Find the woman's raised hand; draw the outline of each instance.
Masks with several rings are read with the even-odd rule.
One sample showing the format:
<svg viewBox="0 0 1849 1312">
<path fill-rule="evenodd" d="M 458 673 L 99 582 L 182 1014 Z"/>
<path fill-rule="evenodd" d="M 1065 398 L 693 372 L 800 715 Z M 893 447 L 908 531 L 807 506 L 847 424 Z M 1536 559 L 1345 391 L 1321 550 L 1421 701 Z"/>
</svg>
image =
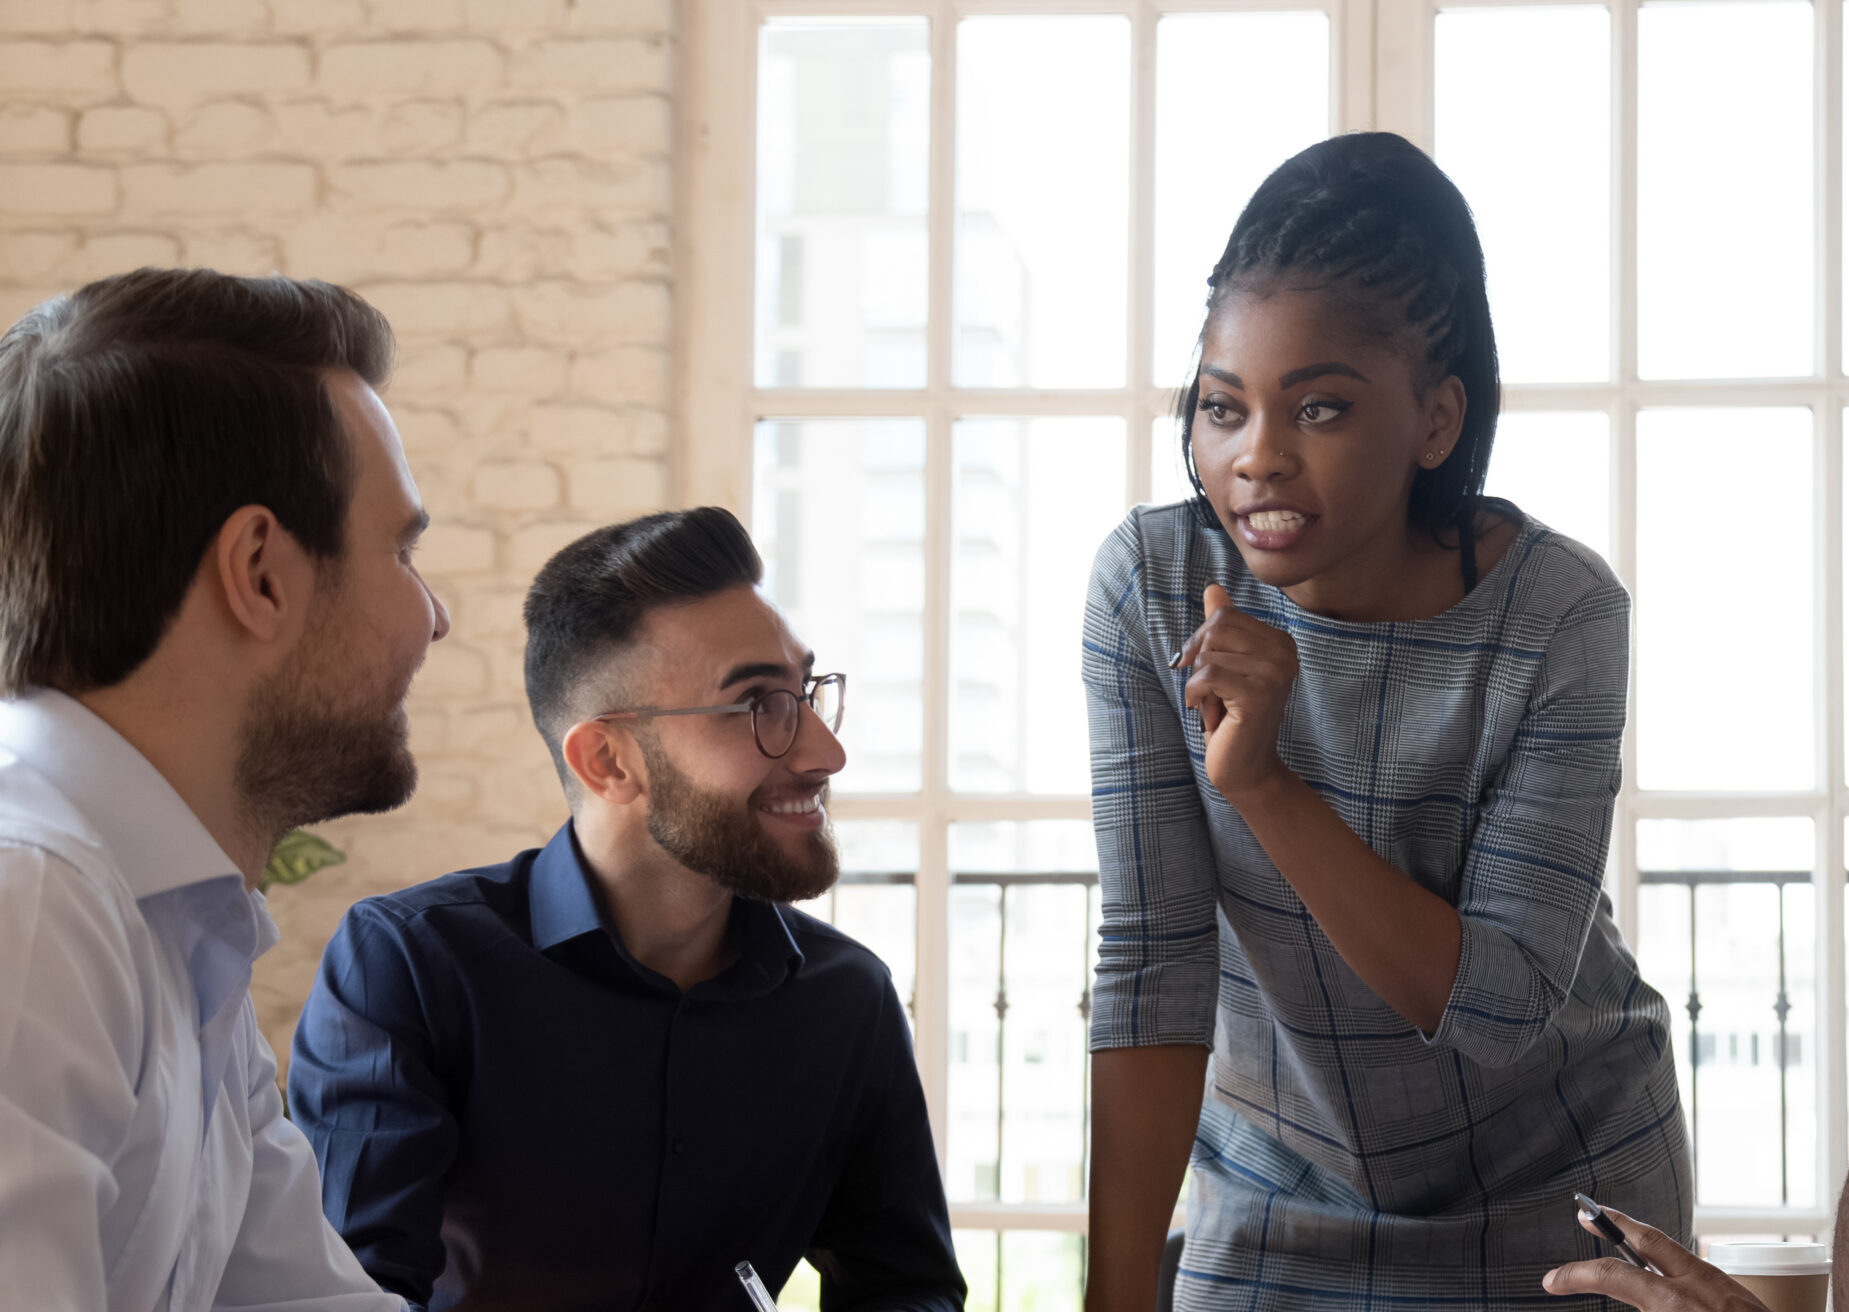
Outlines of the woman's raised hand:
<svg viewBox="0 0 1849 1312">
<path fill-rule="evenodd" d="M 1205 620 L 1179 651 L 1176 667 L 1193 667 L 1183 695 L 1186 705 L 1200 710 L 1206 743 L 1206 772 L 1216 789 L 1237 809 L 1242 799 L 1286 771 L 1275 749 L 1281 720 L 1298 668 L 1297 648 L 1291 636 L 1235 609 L 1223 588 L 1210 584 L 1204 591 Z"/>
</svg>

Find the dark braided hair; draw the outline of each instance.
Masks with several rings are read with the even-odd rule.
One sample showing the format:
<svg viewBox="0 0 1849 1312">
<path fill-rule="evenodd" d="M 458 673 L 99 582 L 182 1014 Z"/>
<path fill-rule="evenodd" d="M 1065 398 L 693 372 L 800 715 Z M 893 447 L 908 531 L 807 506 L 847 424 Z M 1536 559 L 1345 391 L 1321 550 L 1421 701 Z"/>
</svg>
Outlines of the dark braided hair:
<svg viewBox="0 0 1849 1312">
<path fill-rule="evenodd" d="M 1439 537 L 1455 531 L 1464 554 L 1466 578 L 1474 585 L 1473 521 L 1488 466 L 1500 401 L 1498 360 L 1488 304 L 1482 250 L 1469 207 L 1455 185 L 1422 150 L 1393 133 L 1355 133 L 1324 140 L 1284 162 L 1259 186 L 1240 215 L 1209 280 L 1208 315 L 1236 291 L 1310 286 L 1344 297 L 1357 325 L 1387 338 L 1410 331 L 1425 353 L 1414 379 L 1421 390 L 1454 375 L 1466 393 L 1466 412 L 1455 448 L 1440 467 L 1415 471 L 1409 520 Z M 1198 347 L 1196 373 L 1177 404 L 1184 461 L 1200 512 L 1219 525 L 1195 465 L 1190 437 L 1199 396 Z"/>
</svg>

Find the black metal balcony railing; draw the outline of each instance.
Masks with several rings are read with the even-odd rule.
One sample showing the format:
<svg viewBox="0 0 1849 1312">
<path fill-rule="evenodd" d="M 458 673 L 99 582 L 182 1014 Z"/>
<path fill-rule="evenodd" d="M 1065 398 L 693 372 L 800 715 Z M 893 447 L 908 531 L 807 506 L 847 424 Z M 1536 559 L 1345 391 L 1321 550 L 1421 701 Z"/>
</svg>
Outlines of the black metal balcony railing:
<svg viewBox="0 0 1849 1312">
<path fill-rule="evenodd" d="M 1771 1055 L 1777 1071 L 1779 1103 L 1780 1204 L 1790 1203 L 1790 1069 L 1796 1063 L 1788 1022 L 1792 1007 L 1789 994 L 1785 889 L 1792 885 L 1810 885 L 1811 871 L 1676 870 L 1639 872 L 1639 886 L 1672 886 L 1686 888 L 1688 899 L 1688 990 L 1684 1006 L 1688 1017 L 1689 1137 L 1698 1181 L 1700 1108 L 1703 1046 L 1699 1022 L 1704 1007 L 1700 990 L 1700 956 L 1698 948 L 1698 889 L 1704 887 L 1765 885 L 1774 888 L 1777 908 L 1776 954 L 1778 986 L 1770 1007 L 1778 1025 Z"/>
<path fill-rule="evenodd" d="M 996 1156 L 994 1171 L 999 1197 L 1005 1153 L 1006 1064 L 1006 1028 L 1009 1009 L 1007 975 L 1008 904 L 1010 889 L 1034 886 L 1076 887 L 1087 890 L 1086 914 L 1078 948 L 1081 986 L 1075 1009 L 1081 1025 L 1088 1029 L 1091 1006 L 1091 929 L 1098 878 L 1096 872 L 1039 872 L 1035 873 L 960 873 L 952 876 L 955 887 L 990 886 L 998 889 L 997 921 L 999 925 L 995 992 L 992 1004 L 997 1017 L 995 1044 L 996 1078 Z M 1087 1042 L 1081 1118 L 1080 1181 L 1088 1178 L 1091 1099 Z"/>
<path fill-rule="evenodd" d="M 1091 1099 L 1089 1046 L 1086 1041 L 1092 1004 L 1092 933 L 1097 911 L 1097 872 L 1061 872 L 965 872 L 952 875 L 953 888 L 994 888 L 996 895 L 993 912 L 996 927 L 994 991 L 990 1003 L 996 1018 L 994 1041 L 995 1083 L 995 1158 L 982 1166 L 996 1200 L 1001 1198 L 1007 1154 L 1008 1064 L 1006 1060 L 1010 1013 L 1014 1008 L 1009 995 L 1010 938 L 1009 931 L 1011 893 L 1030 887 L 1066 887 L 1085 891 L 1083 930 L 1072 948 L 1079 987 L 1073 1004 L 1084 1068 L 1078 1150 L 1080 1188 L 1089 1171 Z M 914 874 L 891 872 L 855 872 L 842 875 L 840 886 L 914 885 Z M 1004 1231 L 994 1232 L 992 1283 L 995 1308 L 1005 1307 Z M 833 920 L 839 903 L 831 891 L 827 914 Z M 907 1003 L 909 1011 L 915 1002 L 915 982 L 913 996 Z M 1079 1261 L 1083 1264 L 1083 1241 L 1081 1236 Z"/>
<path fill-rule="evenodd" d="M 1689 1104 L 1692 1123 L 1699 1121 L 1703 1044 L 1699 1021 L 1704 1008 L 1700 989 L 1699 906 L 1696 890 L 1703 887 L 1765 885 L 1777 889 L 1777 990 L 1769 1006 L 1777 1026 L 1772 1056 L 1779 1079 L 1781 1168 L 1781 1202 L 1789 1202 L 1790 1070 L 1797 1062 L 1788 1023 L 1792 1008 L 1788 984 L 1788 946 L 1784 888 L 1811 883 L 1811 871 L 1650 870 L 1639 872 L 1640 886 L 1684 888 L 1688 895 L 1689 975 L 1684 1007 L 1688 1020 L 1687 1061 L 1690 1072 Z M 1004 1058 L 1008 1012 L 1008 901 L 1010 889 L 1025 886 L 1085 887 L 1094 899 L 1099 880 L 1095 872 L 1069 872 L 957 873 L 952 877 L 955 886 L 992 886 L 998 889 L 995 993 L 992 1004 L 996 1015 L 997 1115 L 997 1179 L 1001 1169 L 1006 1070 Z M 1091 928 L 1095 907 L 1089 900 L 1085 931 L 1077 947 L 1081 955 L 1083 985 L 1074 1005 L 1081 1023 L 1088 1026 L 1091 1007 Z M 840 886 L 915 885 L 911 872 L 855 872 L 842 875 Z M 1087 1142 L 1082 1149 L 1082 1173 L 1088 1169 L 1090 1094 L 1087 1080 L 1083 1120 Z M 835 918 L 837 892 L 830 891 L 828 914 Z M 907 1009 L 915 1005 L 915 982 Z"/>
<path fill-rule="evenodd" d="M 995 873 L 973 872 L 953 874 L 952 881 L 955 887 L 988 886 L 998 889 L 996 973 L 995 991 L 992 1003 L 997 1019 L 995 1046 L 997 1073 L 997 1161 L 993 1164 L 998 1185 L 1001 1176 L 1004 1123 L 1006 1064 L 1004 1060 L 1008 1011 L 1007 958 L 1008 897 L 1010 889 L 1028 886 L 1060 886 L 1087 889 L 1087 912 L 1079 944 L 1081 989 L 1076 1000 L 1076 1013 L 1082 1026 L 1088 1027 L 1091 1010 L 1091 928 L 1096 910 L 1095 901 L 1098 878 L 1097 872 L 1065 872 Z M 841 886 L 915 885 L 915 874 L 900 872 L 845 872 L 828 896 L 828 918 L 834 920 L 838 908 L 838 891 Z M 1087 1178 L 1089 1166 L 1089 1130 L 1091 1099 L 1088 1055 L 1082 1115 L 1081 1180 Z M 915 1014 L 916 982 L 907 1003 L 908 1012 Z"/>
<path fill-rule="evenodd" d="M 1777 988 L 1768 1006 L 1777 1027 L 1771 1057 L 1777 1070 L 1779 1110 L 1780 1202 L 1790 1204 L 1790 1072 L 1801 1059 L 1792 1037 L 1785 888 L 1812 882 L 1810 871 L 1649 870 L 1639 873 L 1640 886 L 1684 888 L 1688 899 L 1688 978 L 1684 1010 L 1688 1020 L 1686 1057 L 1691 1147 L 1699 1142 L 1703 1068 L 1719 1058 L 1703 1048 L 1718 1037 L 1701 1031 L 1703 966 L 1699 940 L 1699 888 L 1769 885 L 1777 900 L 1776 944 Z M 1000 1198 L 1006 1157 L 1009 995 L 1009 905 L 1011 891 L 1033 886 L 1060 886 L 1086 889 L 1085 928 L 1073 950 L 1080 954 L 1080 987 L 1073 1008 L 1082 1032 L 1088 1029 L 1092 1002 L 1092 940 L 1097 911 L 1098 877 L 1095 872 L 957 873 L 951 878 L 955 888 L 991 887 L 996 890 L 994 921 L 996 926 L 994 991 L 996 1088 L 995 1160 L 992 1165 L 995 1198 Z M 916 885 L 913 872 L 846 872 L 839 886 Z M 1087 1051 L 1079 1149 L 1081 1182 L 1088 1177 L 1091 1097 Z M 996 1294 L 1000 1306 L 1002 1233 L 996 1232 Z M 837 892 L 829 893 L 827 913 L 832 920 L 838 907 Z M 915 1007 L 916 980 L 907 1007 Z"/>
<path fill-rule="evenodd" d="M 831 923 L 838 923 L 839 894 L 842 886 L 896 886 L 915 887 L 916 874 L 908 872 L 844 872 L 826 895 L 826 919 Z M 916 983 L 915 977 L 905 1000 L 908 1017 L 915 1023 Z M 914 931 L 916 922 L 914 913 Z"/>
</svg>

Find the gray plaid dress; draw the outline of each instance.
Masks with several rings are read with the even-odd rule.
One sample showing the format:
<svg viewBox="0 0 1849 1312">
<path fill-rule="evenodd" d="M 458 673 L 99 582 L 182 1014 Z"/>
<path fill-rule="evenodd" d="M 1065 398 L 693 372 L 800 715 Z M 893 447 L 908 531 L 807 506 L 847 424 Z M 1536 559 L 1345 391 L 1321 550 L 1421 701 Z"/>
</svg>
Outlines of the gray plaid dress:
<svg viewBox="0 0 1849 1312">
<path fill-rule="evenodd" d="M 1554 1299 L 1538 1283 L 1553 1264 L 1602 1254 L 1573 1218 L 1579 1189 L 1689 1241 L 1693 1188 L 1664 1000 L 1641 980 L 1602 887 L 1626 702 L 1628 597 L 1600 557 L 1532 520 L 1467 598 L 1439 617 L 1408 623 L 1346 623 L 1312 614 L 1248 575 L 1233 542 L 1179 505 L 1137 508 L 1103 545 L 1094 566 L 1085 618 L 1083 669 L 1089 704 L 1094 812 L 1104 906 L 1091 1047 L 1210 1043 L 1213 1051 L 1193 1160 L 1177 1307 L 1191 1309 L 1615 1308 L 1604 1299 Z M 1294 636 L 1301 665 L 1278 736 L 1281 756 L 1376 853 L 1460 910 L 1463 944 L 1455 986 L 1439 1027 L 1428 1038 L 1387 1006 L 1347 966 L 1236 814 L 1206 779 L 1199 714 L 1181 707 L 1185 675 L 1165 663 L 1203 618 L 1201 593 L 1209 581 L 1225 586 L 1237 607 Z"/>
</svg>

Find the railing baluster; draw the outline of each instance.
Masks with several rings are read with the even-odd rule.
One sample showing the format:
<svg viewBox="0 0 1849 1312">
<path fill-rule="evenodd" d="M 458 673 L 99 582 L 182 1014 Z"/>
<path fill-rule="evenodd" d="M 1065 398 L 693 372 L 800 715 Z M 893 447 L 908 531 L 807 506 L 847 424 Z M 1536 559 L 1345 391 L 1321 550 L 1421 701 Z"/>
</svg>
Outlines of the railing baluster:
<svg viewBox="0 0 1849 1312">
<path fill-rule="evenodd" d="M 1789 1149 L 1788 1094 L 1789 1043 L 1787 1023 L 1790 1008 L 1786 972 L 1786 940 L 1784 890 L 1783 885 L 1774 885 L 1774 893 L 1778 903 L 1778 933 L 1777 937 L 1779 984 L 1775 1010 L 1778 1020 L 1777 1058 L 1779 1073 L 1780 1107 L 1780 1126 L 1781 1204 L 1789 1205 Z"/>
<path fill-rule="evenodd" d="M 1082 1065 L 1081 1170 L 1079 1181 L 1081 1197 L 1089 1197 L 1089 1147 L 1092 1094 L 1090 1080 L 1089 1021 L 1092 1007 L 1091 974 L 1091 937 L 1092 899 L 1096 890 L 1094 885 L 1083 888 L 1083 916 L 1080 936 L 1082 959 L 1082 990 L 1078 1008 L 1081 1020 Z M 1083 1264 L 1084 1256 L 1082 1248 L 1081 1259 Z"/>
<path fill-rule="evenodd" d="M 1699 1075 L 1700 1061 L 1698 1019 L 1702 1009 L 1697 980 L 1697 884 L 1692 880 L 1687 884 L 1689 895 L 1689 990 L 1686 1008 L 1689 1016 L 1690 1060 L 1690 1140 L 1691 1164 L 1695 1178 L 1699 1180 Z"/>
<path fill-rule="evenodd" d="M 1777 951 L 1778 987 L 1773 1009 L 1778 1022 L 1773 1044 L 1778 1066 L 1781 1206 L 1790 1206 L 1790 1114 L 1789 1089 L 1793 1039 L 1789 1021 L 1792 1009 L 1789 974 L 1789 935 L 1784 894 L 1788 886 L 1813 884 L 1813 872 L 1805 870 L 1639 870 L 1640 885 L 1681 886 L 1689 892 L 1689 989 L 1686 1007 L 1688 1012 L 1690 1141 L 1691 1156 L 1699 1174 L 1699 1081 L 1701 1065 L 1699 1017 L 1703 1009 L 1699 988 L 1697 902 L 1697 889 L 1708 885 L 1734 889 L 1746 885 L 1771 885 L 1777 899 Z M 1755 1062 L 1761 1034 L 1755 1027 L 1747 1060 Z"/>
<path fill-rule="evenodd" d="M 999 915 L 997 989 L 993 1005 L 998 1019 L 996 1046 L 997 1071 L 996 1084 L 997 1099 L 995 1167 L 996 1171 L 995 1196 L 999 1202 L 1003 1195 L 1002 1183 L 1005 1123 L 1005 1028 L 1008 1005 L 1006 991 L 1007 912 L 1008 885 L 1002 884 L 999 890 L 998 905 Z M 998 1245 L 998 1270 L 1000 1261 L 1000 1250 Z"/>
</svg>

